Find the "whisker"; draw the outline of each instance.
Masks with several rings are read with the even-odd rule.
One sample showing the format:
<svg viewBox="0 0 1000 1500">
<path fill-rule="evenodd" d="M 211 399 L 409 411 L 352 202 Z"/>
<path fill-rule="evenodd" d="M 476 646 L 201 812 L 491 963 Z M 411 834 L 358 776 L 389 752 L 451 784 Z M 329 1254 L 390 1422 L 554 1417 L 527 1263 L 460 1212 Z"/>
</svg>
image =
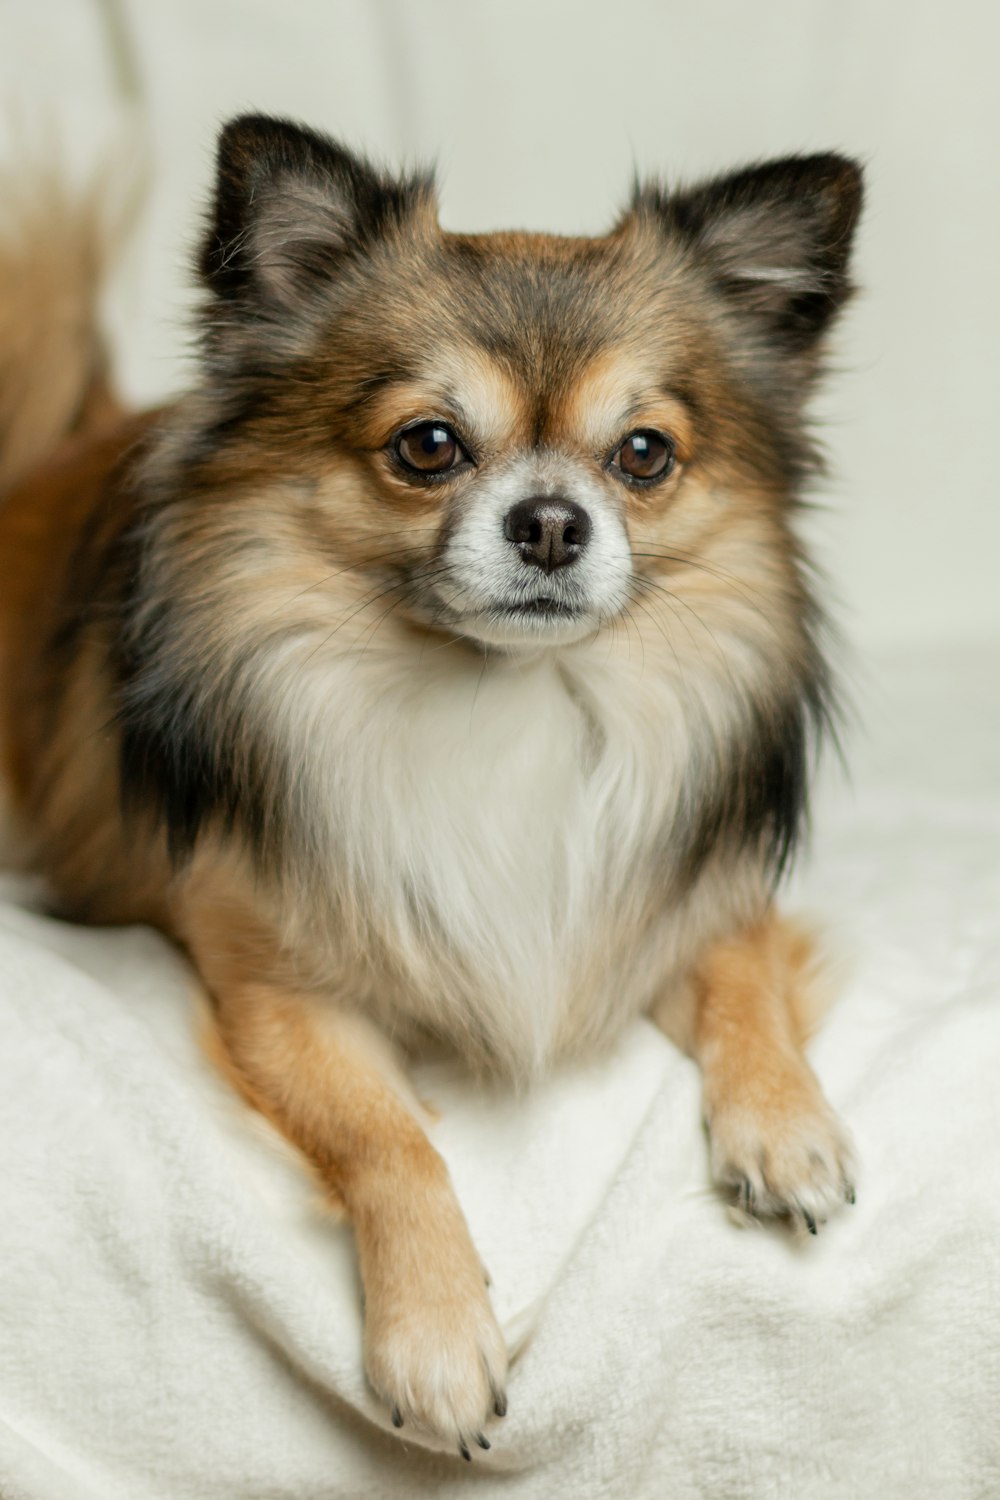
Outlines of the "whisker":
<svg viewBox="0 0 1000 1500">
<path fill-rule="evenodd" d="M 634 598 L 632 602 L 642 609 L 645 615 L 656 625 L 672 653 L 682 682 L 687 683 L 686 674 L 675 645 L 669 633 L 663 626 L 662 622 L 658 621 L 652 611 L 645 606 L 640 599 Z"/>
<path fill-rule="evenodd" d="M 628 625 L 636 623 L 631 618 L 627 605 L 619 612 L 619 618 L 625 630 L 625 637 L 628 655 L 628 660 L 631 665 L 632 659 L 632 635 Z"/>
<path fill-rule="evenodd" d="M 404 581 L 400 580 L 376 591 L 367 597 L 321 640 L 298 666 L 297 671 L 302 672 L 318 652 L 326 647 L 336 634 L 358 614 L 389 594 L 406 586 Z"/>
<path fill-rule="evenodd" d="M 636 584 L 643 589 L 652 589 L 663 596 L 672 607 L 678 605 L 682 606 L 694 619 L 709 637 L 734 692 L 739 693 L 739 686 L 733 674 L 729 658 L 715 634 L 698 612 L 689 603 L 654 581 L 643 578 L 639 575 L 634 575 Z M 692 645 L 696 644 L 689 625 L 685 626 Z"/>
<path fill-rule="evenodd" d="M 271 611 L 264 618 L 270 618 L 306 595 L 330 583 L 347 572 L 355 571 L 362 572 L 365 567 L 387 562 L 392 554 L 387 553 L 381 556 L 376 556 L 361 562 L 349 563 L 309 585 L 284 599 Z"/>
<path fill-rule="evenodd" d="M 764 597 L 760 591 L 752 589 L 745 581 L 727 570 L 712 567 L 694 555 L 676 551 L 670 552 L 654 550 L 652 551 L 633 551 L 632 556 L 636 558 L 667 561 L 694 568 L 716 578 L 742 597 L 751 609 L 770 626 L 771 622 L 758 601 Z"/>
<path fill-rule="evenodd" d="M 359 664 L 382 624 L 399 606 L 404 601 L 400 598 L 395 600 L 378 618 L 367 636 L 354 665 Z"/>
</svg>

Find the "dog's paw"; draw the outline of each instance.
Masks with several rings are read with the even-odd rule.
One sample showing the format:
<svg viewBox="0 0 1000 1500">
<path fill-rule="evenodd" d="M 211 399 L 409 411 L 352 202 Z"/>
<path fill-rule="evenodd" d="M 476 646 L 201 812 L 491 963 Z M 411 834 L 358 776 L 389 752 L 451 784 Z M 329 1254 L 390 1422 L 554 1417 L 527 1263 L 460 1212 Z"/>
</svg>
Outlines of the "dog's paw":
<svg viewBox="0 0 1000 1500">
<path fill-rule="evenodd" d="M 371 1385 L 388 1405 L 395 1427 L 412 1423 L 455 1445 L 464 1459 L 470 1459 L 475 1445 L 485 1450 L 491 1446 L 483 1431 L 490 1418 L 506 1414 L 507 1351 L 481 1275 L 449 1286 L 434 1270 L 419 1284 L 399 1289 L 399 1295 L 368 1298 L 366 1313 L 366 1368 Z"/>
<path fill-rule="evenodd" d="M 507 1349 L 491 1305 L 484 1267 L 444 1170 L 438 1162 L 437 1171 L 426 1178 L 419 1193 L 407 1192 L 399 1186 L 386 1198 L 382 1214 L 361 1221 L 359 1243 L 365 1292 L 365 1363 L 371 1385 L 385 1402 L 396 1427 L 412 1424 L 455 1446 L 464 1459 L 470 1459 L 475 1447 L 490 1448 L 484 1429 L 492 1417 L 506 1414 Z"/>
<path fill-rule="evenodd" d="M 813 1234 L 843 1203 L 854 1203 L 854 1157 L 847 1132 L 827 1103 L 811 1075 L 793 1075 L 751 1098 L 719 1102 L 708 1120 L 714 1178 L 734 1194 L 734 1216 L 743 1223 L 763 1217 L 785 1217 Z"/>
</svg>

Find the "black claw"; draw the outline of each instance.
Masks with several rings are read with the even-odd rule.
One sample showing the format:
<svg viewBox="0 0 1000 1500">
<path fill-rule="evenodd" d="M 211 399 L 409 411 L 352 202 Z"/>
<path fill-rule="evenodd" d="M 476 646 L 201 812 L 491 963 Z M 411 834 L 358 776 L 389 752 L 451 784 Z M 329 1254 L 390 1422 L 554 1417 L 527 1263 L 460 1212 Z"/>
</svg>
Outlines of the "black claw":
<svg viewBox="0 0 1000 1500">
<path fill-rule="evenodd" d="M 482 1450 L 489 1450 L 491 1447 L 489 1440 L 480 1432 L 475 1433 L 475 1440 Z"/>
<path fill-rule="evenodd" d="M 401 1412 L 399 1406 L 393 1406 L 391 1414 L 391 1419 L 394 1427 L 399 1428 L 403 1426 L 404 1420 Z"/>
<path fill-rule="evenodd" d="M 817 1234 L 817 1225 L 815 1219 L 807 1209 L 801 1206 L 801 1212 L 809 1233 L 815 1237 Z"/>
<path fill-rule="evenodd" d="M 853 1185 L 849 1183 L 845 1187 L 845 1199 L 847 1203 L 853 1206 L 856 1202 L 855 1189 Z"/>
<path fill-rule="evenodd" d="M 494 1412 L 498 1418 L 502 1418 L 506 1416 L 507 1412 L 507 1398 L 505 1393 L 501 1393 L 496 1396 L 494 1404 Z"/>
<path fill-rule="evenodd" d="M 471 1462 L 471 1454 L 464 1440 L 459 1439 L 458 1450 L 464 1460 Z"/>
</svg>

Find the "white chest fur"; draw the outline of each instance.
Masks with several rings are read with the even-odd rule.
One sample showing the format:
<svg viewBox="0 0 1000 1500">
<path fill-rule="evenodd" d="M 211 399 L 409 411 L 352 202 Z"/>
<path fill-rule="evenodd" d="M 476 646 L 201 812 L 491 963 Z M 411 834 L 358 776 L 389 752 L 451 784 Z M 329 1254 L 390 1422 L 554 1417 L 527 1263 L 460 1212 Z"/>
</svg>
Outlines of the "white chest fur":
<svg viewBox="0 0 1000 1500">
<path fill-rule="evenodd" d="M 294 737 L 312 748 L 300 763 L 311 807 L 323 810 L 315 833 L 333 902 L 331 963 L 341 963 L 344 946 L 367 958 L 366 1001 L 388 1018 L 420 1021 L 521 1074 L 534 1072 L 557 1051 L 602 1037 L 639 1009 L 678 954 L 670 913 L 649 917 L 668 889 L 670 831 L 692 749 L 689 722 L 673 679 L 608 653 L 607 644 L 577 646 L 528 658 L 478 658 L 464 648 L 374 653 L 327 663 L 312 679 L 310 733 Z"/>
</svg>

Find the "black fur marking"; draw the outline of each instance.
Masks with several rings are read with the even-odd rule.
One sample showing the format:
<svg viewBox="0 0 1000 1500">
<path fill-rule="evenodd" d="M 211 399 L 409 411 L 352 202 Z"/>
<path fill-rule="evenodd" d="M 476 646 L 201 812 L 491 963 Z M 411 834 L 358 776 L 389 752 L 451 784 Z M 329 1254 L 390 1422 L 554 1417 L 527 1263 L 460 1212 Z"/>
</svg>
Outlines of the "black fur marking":
<svg viewBox="0 0 1000 1500">
<path fill-rule="evenodd" d="M 277 806 L 251 738 L 238 734 L 243 725 L 227 720 L 221 707 L 217 722 L 209 722 L 212 704 L 199 707 L 182 681 L 165 678 L 158 691 L 151 692 L 150 672 L 129 682 L 127 664 L 119 717 L 121 737 L 120 765 L 123 813 L 126 818 L 147 815 L 165 827 L 169 857 L 178 865 L 190 856 L 203 829 L 215 823 L 228 835 L 238 833 L 261 867 L 274 868 L 283 844 Z"/>
<path fill-rule="evenodd" d="M 719 288 L 745 311 L 756 315 L 785 353 L 803 352 L 814 344 L 851 293 L 847 264 L 863 197 L 861 168 L 853 161 L 834 152 L 811 156 L 796 156 L 740 170 L 692 189 L 669 194 L 660 185 L 635 186 L 633 211 L 657 218 L 666 233 L 691 246 L 710 270 Z"/>
<path fill-rule="evenodd" d="M 775 885 L 789 869 L 808 827 L 810 774 L 823 739 L 837 743 L 837 710 L 834 690 L 828 668 L 817 646 L 810 640 L 809 656 L 797 681 L 789 684 L 784 694 L 769 701 L 749 702 L 742 731 L 713 757 L 711 766 L 701 762 L 693 767 L 686 800 L 690 819 L 686 856 L 681 869 L 681 880 L 691 884 L 715 853 L 752 852 L 761 858 Z"/>
<path fill-rule="evenodd" d="M 122 808 L 125 818 L 148 817 L 165 828 L 168 854 L 179 865 L 192 854 L 200 834 L 211 824 L 241 838 L 261 868 L 274 868 L 283 853 L 286 830 L 282 809 L 288 801 L 276 796 L 265 753 L 250 721 L 249 704 L 259 651 L 274 645 L 274 637 L 256 642 L 253 652 L 233 662 L 222 677 L 210 682 L 187 665 L 175 646 L 170 604 L 142 608 L 141 568 L 137 565 L 142 546 L 141 530 L 137 528 L 123 539 L 122 556 L 136 560 L 126 570 L 132 581 L 116 655 Z M 141 608 L 142 628 L 135 623 Z"/>
<path fill-rule="evenodd" d="M 431 174 L 419 174 L 403 179 L 392 178 L 322 134 L 278 118 L 246 114 L 229 122 L 221 133 L 218 146 L 216 188 L 210 228 L 198 266 L 206 285 L 224 301 L 263 311 L 273 300 L 257 232 L 270 221 L 270 244 L 279 256 L 284 271 L 300 292 L 335 277 L 345 258 L 365 249 L 403 224 L 419 202 L 433 194 Z"/>
</svg>

